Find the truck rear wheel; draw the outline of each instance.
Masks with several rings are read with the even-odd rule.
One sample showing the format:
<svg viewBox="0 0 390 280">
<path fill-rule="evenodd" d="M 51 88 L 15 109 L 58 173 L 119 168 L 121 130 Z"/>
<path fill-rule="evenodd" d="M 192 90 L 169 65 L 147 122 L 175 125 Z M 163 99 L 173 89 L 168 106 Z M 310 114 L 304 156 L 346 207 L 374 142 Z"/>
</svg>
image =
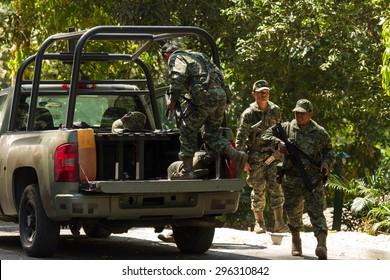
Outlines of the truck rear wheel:
<svg viewBox="0 0 390 280">
<path fill-rule="evenodd" d="M 21 245 L 28 256 L 37 257 L 43 257 L 52 255 L 57 247 L 60 235 L 60 225 L 47 217 L 41 199 L 38 186 L 36 184 L 27 186 L 22 195 L 22 196 L 19 208 L 19 228 Z"/>
<path fill-rule="evenodd" d="M 197 254 L 206 252 L 211 246 L 214 237 L 215 229 L 214 227 L 202 227 L 180 226 L 172 226 L 175 242 L 179 250 L 183 253 L 193 253 Z"/>
</svg>

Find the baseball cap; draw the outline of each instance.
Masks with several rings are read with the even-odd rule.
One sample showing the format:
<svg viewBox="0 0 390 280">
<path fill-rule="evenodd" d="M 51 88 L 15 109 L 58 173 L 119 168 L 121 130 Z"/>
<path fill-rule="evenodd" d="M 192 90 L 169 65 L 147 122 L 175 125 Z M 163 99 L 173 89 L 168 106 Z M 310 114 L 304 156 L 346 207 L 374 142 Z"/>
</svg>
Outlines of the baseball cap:
<svg viewBox="0 0 390 280">
<path fill-rule="evenodd" d="M 253 85 L 253 92 L 257 92 L 265 89 L 270 90 L 269 86 L 266 80 L 260 80 L 256 81 Z"/>
<path fill-rule="evenodd" d="M 313 110 L 313 106 L 311 102 L 309 100 L 305 99 L 301 99 L 299 100 L 298 100 L 294 109 L 293 108 L 293 112 L 308 112 Z"/>
</svg>

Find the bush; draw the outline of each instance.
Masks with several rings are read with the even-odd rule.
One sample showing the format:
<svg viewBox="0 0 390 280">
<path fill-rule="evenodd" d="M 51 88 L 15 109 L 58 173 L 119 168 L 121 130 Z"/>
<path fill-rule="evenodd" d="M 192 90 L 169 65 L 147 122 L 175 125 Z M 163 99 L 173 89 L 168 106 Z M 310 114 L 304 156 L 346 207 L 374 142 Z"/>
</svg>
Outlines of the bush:
<svg viewBox="0 0 390 280">
<path fill-rule="evenodd" d="M 384 158 L 376 171 L 372 174 L 366 172 L 365 178 L 361 178 L 349 180 L 337 175 L 330 175 L 327 186 L 341 190 L 347 195 L 345 204 L 346 210 L 343 214 L 343 222 L 347 227 L 348 229 L 361 230 L 369 234 L 390 233 L 390 187 L 389 183 L 390 175 L 390 161 L 386 156 Z"/>
</svg>

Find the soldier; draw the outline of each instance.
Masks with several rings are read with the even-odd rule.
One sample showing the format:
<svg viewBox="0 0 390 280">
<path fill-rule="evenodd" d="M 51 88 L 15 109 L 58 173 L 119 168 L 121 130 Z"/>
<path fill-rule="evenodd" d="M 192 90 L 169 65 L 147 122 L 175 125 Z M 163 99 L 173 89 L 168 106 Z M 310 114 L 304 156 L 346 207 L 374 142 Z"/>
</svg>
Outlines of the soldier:
<svg viewBox="0 0 390 280">
<path fill-rule="evenodd" d="M 177 103 L 180 97 L 187 93 L 189 94 L 190 98 L 188 105 L 184 113 L 183 121 L 180 127 L 180 139 L 181 145 L 179 154 L 179 158 L 183 161 L 183 167 L 180 172 L 173 175 L 171 179 L 196 179 L 193 167 L 193 158 L 194 154 L 197 149 L 197 136 L 202 126 L 204 126 L 204 132 L 202 135 L 204 142 L 215 151 L 226 153 L 233 162 L 234 172 L 234 176 L 238 177 L 242 174 L 244 166 L 248 156 L 243 152 L 236 151 L 230 143 L 221 133 L 219 129 L 223 119 L 227 101 L 230 97 L 230 91 L 225 82 L 221 71 L 205 54 L 198 52 L 181 50 L 176 46 L 168 43 L 163 46 L 161 50 L 164 61 L 168 64 L 170 72 L 170 98 L 167 102 L 167 110 L 174 110 Z"/>
<path fill-rule="evenodd" d="M 237 133 L 236 140 L 236 144 L 237 150 L 244 151 L 250 156 L 245 166 L 244 170 L 248 173 L 247 182 L 248 186 L 252 188 L 251 195 L 251 208 L 254 213 L 255 221 L 254 231 L 259 234 L 266 232 L 266 229 L 263 212 L 266 203 L 265 192 L 267 186 L 270 194 L 270 205 L 273 210 L 275 222 L 274 225 L 274 232 L 287 232 L 288 228 L 283 219 L 283 208 L 284 198 L 282 189 L 280 185 L 277 181 L 277 163 L 281 161 L 276 159 L 279 155 L 277 151 L 271 148 L 265 141 L 261 139 L 261 133 L 269 127 L 281 122 L 281 115 L 280 108 L 275 104 L 269 100 L 270 94 L 270 89 L 266 80 L 259 80 L 253 84 L 252 95 L 255 100 L 241 115 L 240 122 Z"/>
<path fill-rule="evenodd" d="M 329 174 L 329 170 L 335 161 L 335 153 L 331 143 L 330 137 L 324 128 L 319 125 L 312 119 L 313 115 L 313 107 L 311 101 L 304 99 L 299 99 L 293 111 L 295 114 L 295 119 L 290 122 L 286 122 L 281 124 L 287 136 L 302 155 L 300 158 L 306 171 L 312 182 L 319 182 L 313 191 L 309 191 L 306 187 L 302 174 L 296 166 L 292 164 L 288 154 L 285 158 L 284 164 L 286 169 L 282 185 L 284 191 L 285 201 L 284 208 L 287 214 L 288 221 L 288 225 L 292 234 L 292 256 L 302 256 L 302 248 L 300 236 L 300 230 L 303 225 L 302 216 L 305 207 L 312 223 L 314 234 L 318 241 L 315 253 L 319 259 L 327 259 L 327 252 L 326 241 L 328 229 L 325 217 L 323 213 L 324 205 L 324 189 L 322 180 L 319 180 L 323 174 Z M 287 155 L 286 143 L 275 137 L 271 127 L 261 137 L 279 148 L 277 150 Z M 314 166 L 313 162 L 319 163 Z"/>
</svg>

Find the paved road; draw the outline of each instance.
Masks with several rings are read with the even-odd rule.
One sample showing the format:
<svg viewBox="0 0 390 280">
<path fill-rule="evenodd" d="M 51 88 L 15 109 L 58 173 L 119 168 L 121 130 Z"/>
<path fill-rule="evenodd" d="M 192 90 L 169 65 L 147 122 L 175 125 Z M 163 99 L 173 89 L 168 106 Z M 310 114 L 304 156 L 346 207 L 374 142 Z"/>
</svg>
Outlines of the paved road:
<svg viewBox="0 0 390 280">
<path fill-rule="evenodd" d="M 150 228 L 134 228 L 123 234 L 114 234 L 106 239 L 87 238 L 83 233 L 77 237 L 73 236 L 68 229 L 61 229 L 61 238 L 56 253 L 49 259 L 66 260 L 132 260 L 140 259 L 151 260 L 155 259 L 162 260 L 250 260 L 313 260 L 317 259 L 314 253 L 316 241 L 312 233 L 302 233 L 303 245 L 303 258 L 290 256 L 291 235 L 286 233 L 281 245 L 273 245 L 269 234 L 258 235 L 252 232 L 235 230 L 226 228 L 217 229 L 212 247 L 204 254 L 181 254 L 174 244 L 165 243 L 159 240 L 156 233 Z M 390 259 L 390 252 L 372 249 L 362 250 L 352 246 L 344 246 L 335 239 L 336 234 L 328 234 L 329 260 L 383 259 Z M 20 246 L 17 224 L 0 222 L 0 260 L 34 259 L 25 255 Z"/>
<path fill-rule="evenodd" d="M 121 260 L 142 259 L 149 260 L 153 259 L 166 260 L 178 259 L 181 260 L 219 260 L 282 259 L 294 259 L 289 254 L 289 250 L 282 250 L 282 246 L 267 244 L 253 244 L 253 242 L 246 242 L 239 239 L 243 232 L 238 231 L 238 236 L 233 235 L 237 231 L 226 229 L 217 229 L 213 245 L 207 253 L 203 254 L 183 254 L 178 251 L 175 244 L 166 243 L 159 240 L 156 234 L 152 228 L 134 228 L 123 234 L 114 234 L 106 239 L 87 238 L 83 233 L 77 237 L 73 236 L 68 229 L 61 229 L 61 238 L 56 253 L 49 259 L 73 260 L 71 259 L 90 260 Z M 2 223 L 0 234 L 0 259 L 4 260 L 25 259 L 34 259 L 24 255 L 20 245 L 17 226 L 13 224 Z M 304 259 L 315 259 L 314 255 L 309 253 L 304 255 Z M 256 238 L 256 233 L 249 233 Z"/>
<path fill-rule="evenodd" d="M 165 243 L 159 240 L 151 228 L 135 228 L 130 230 L 125 234 L 115 234 L 106 239 L 99 239 L 87 238 L 83 233 L 78 237 L 73 237 L 68 229 L 61 229 L 61 238 L 57 250 L 53 256 L 42 261 L 23 262 L 22 266 L 18 260 L 35 260 L 24 254 L 20 246 L 18 229 L 15 224 L 0 222 L 0 258 L 2 267 L 1 274 L 2 279 L 19 279 L 30 278 L 34 274 L 42 280 L 53 279 L 53 271 L 57 272 L 56 276 L 67 278 L 71 275 L 77 275 L 77 279 L 89 278 L 100 279 L 124 279 L 124 271 L 135 270 L 135 274 L 125 274 L 132 279 L 155 279 L 156 274 L 150 275 L 140 274 L 140 269 L 160 272 L 163 269 L 168 269 L 164 279 L 187 279 L 185 276 L 172 274 L 176 268 L 184 271 L 203 272 L 208 274 L 193 274 L 188 279 L 198 279 L 208 277 L 205 279 L 216 279 L 221 276 L 226 280 L 235 279 L 258 279 L 265 276 L 268 280 L 291 278 L 291 271 L 297 272 L 299 276 L 316 274 L 318 280 L 326 279 L 337 274 L 337 278 L 366 279 L 382 275 L 388 271 L 389 261 L 380 262 L 375 261 L 363 262 L 359 260 L 390 260 L 390 237 L 368 239 L 366 243 L 359 242 L 362 236 L 356 233 L 337 232 L 329 234 L 328 243 L 328 259 L 332 261 L 320 262 L 316 261 L 308 263 L 300 260 L 316 260 L 314 253 L 316 241 L 312 233 L 302 233 L 303 247 L 303 257 L 294 257 L 290 256 L 291 237 L 288 233 L 284 238 L 281 245 L 272 245 L 269 234 L 262 234 L 258 235 L 252 232 L 235 230 L 226 228 L 217 229 L 212 247 L 204 254 L 181 254 L 174 244 Z M 238 269 L 244 269 L 244 274 L 234 274 Z M 267 271 L 267 274 L 253 274 L 253 271 L 257 272 Z M 318 271 L 325 272 L 318 276 Z M 368 237 L 363 234 L 364 240 Z M 62 260 L 56 262 L 50 260 Z M 377 249 L 381 247 L 386 250 Z"/>
</svg>

